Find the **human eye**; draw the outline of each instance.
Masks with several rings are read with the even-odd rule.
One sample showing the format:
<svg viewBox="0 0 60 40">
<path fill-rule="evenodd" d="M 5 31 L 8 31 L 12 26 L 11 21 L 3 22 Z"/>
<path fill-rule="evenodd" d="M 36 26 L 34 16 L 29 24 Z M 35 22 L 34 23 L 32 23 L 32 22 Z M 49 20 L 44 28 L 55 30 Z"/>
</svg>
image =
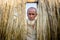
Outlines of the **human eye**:
<svg viewBox="0 0 60 40">
<path fill-rule="evenodd" d="M 33 13 L 32 15 L 34 15 Z"/>
<path fill-rule="evenodd" d="M 31 13 L 28 14 L 31 15 Z"/>
</svg>

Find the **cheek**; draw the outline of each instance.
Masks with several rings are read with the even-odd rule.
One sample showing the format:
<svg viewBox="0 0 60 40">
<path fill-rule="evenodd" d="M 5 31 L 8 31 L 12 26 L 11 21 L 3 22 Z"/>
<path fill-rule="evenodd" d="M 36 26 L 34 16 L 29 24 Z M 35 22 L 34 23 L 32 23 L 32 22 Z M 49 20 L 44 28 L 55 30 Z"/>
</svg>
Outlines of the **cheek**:
<svg viewBox="0 0 60 40">
<path fill-rule="evenodd" d="M 28 17 L 29 18 L 31 18 L 30 14 Z"/>
<path fill-rule="evenodd" d="M 32 17 L 35 18 L 37 16 L 35 15 Z"/>
<path fill-rule="evenodd" d="M 35 16 L 32 17 L 35 18 Z"/>
</svg>

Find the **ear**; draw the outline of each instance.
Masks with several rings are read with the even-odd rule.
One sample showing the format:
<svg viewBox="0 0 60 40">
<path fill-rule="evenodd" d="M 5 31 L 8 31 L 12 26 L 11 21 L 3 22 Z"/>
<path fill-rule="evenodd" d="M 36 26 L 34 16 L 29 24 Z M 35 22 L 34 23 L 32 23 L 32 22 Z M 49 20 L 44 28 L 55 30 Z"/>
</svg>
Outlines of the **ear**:
<svg viewBox="0 0 60 40">
<path fill-rule="evenodd" d="M 36 14 L 35 20 L 37 20 L 38 16 Z"/>
<path fill-rule="evenodd" d="M 37 13 L 36 14 L 37 16 Z"/>
<path fill-rule="evenodd" d="M 37 16 L 37 12 L 36 14 L 35 18 Z"/>
<path fill-rule="evenodd" d="M 36 14 L 37 16 L 37 13 Z"/>
</svg>

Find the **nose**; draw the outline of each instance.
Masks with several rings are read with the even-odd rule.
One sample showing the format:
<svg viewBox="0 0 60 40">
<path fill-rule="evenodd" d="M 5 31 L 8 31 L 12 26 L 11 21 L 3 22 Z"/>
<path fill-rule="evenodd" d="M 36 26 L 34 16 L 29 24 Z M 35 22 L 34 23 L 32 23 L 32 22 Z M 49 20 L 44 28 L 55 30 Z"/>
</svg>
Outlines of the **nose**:
<svg viewBox="0 0 60 40">
<path fill-rule="evenodd" d="M 34 15 L 30 15 L 31 19 L 33 16 Z"/>
</svg>

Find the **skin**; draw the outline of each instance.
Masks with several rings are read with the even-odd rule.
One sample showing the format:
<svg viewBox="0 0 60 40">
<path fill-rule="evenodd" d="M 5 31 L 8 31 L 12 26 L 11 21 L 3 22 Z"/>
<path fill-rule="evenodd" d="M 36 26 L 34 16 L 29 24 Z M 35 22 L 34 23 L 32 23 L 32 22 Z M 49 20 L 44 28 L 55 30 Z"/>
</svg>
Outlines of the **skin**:
<svg viewBox="0 0 60 40">
<path fill-rule="evenodd" d="M 27 13 L 28 19 L 32 21 L 33 20 L 34 20 L 37 15 L 37 12 L 35 8 L 32 7 L 28 9 Z"/>
</svg>

